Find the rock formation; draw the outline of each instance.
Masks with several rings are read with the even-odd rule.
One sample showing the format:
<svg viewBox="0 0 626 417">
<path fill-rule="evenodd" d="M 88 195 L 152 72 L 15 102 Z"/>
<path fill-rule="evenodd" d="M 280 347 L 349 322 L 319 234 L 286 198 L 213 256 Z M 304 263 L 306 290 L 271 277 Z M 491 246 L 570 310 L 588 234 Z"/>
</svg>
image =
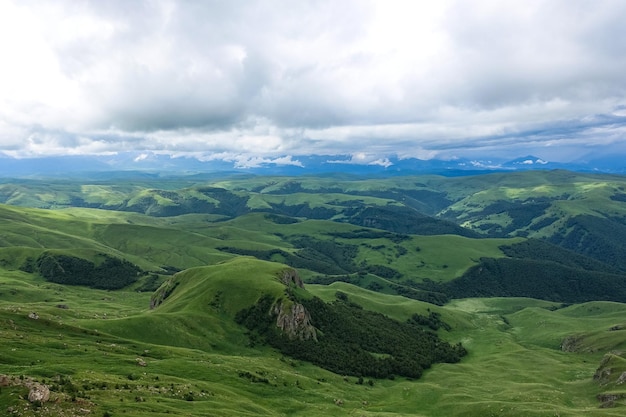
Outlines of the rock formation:
<svg viewBox="0 0 626 417">
<path fill-rule="evenodd" d="M 160 305 L 168 297 L 170 296 L 175 289 L 179 284 L 174 278 L 170 278 L 170 279 L 163 283 L 151 297 L 150 302 L 150 309 L 154 309 Z"/>
<path fill-rule="evenodd" d="M 38 402 L 43 403 L 48 401 L 50 397 L 50 392 L 49 388 L 45 385 L 39 384 L 32 384 L 28 396 L 28 400 L 32 403 Z"/>
<path fill-rule="evenodd" d="M 273 314 L 277 315 L 276 325 L 292 339 L 308 340 L 312 339 L 317 341 L 317 336 L 315 328 L 311 323 L 311 318 L 309 313 L 302 304 L 282 300 L 274 306 Z"/>
<path fill-rule="evenodd" d="M 289 287 L 293 284 L 300 288 L 305 288 L 302 280 L 299 276 L 298 272 L 294 269 L 286 269 L 281 272 L 280 281 L 284 284 Z"/>
</svg>

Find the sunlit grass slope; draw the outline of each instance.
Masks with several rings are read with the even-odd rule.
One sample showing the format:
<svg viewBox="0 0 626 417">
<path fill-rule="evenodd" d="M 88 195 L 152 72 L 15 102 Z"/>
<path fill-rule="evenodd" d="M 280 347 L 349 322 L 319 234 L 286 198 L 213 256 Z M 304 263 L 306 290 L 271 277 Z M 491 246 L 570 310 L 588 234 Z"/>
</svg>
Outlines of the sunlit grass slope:
<svg viewBox="0 0 626 417">
<path fill-rule="evenodd" d="M 89 207 L 147 214 L 156 217 L 188 215 L 204 215 L 207 221 L 230 219 L 259 211 L 293 217 L 343 222 L 376 227 L 401 233 L 408 230 L 421 234 L 455 234 L 469 236 L 481 235 L 494 238 L 521 236 L 543 238 L 563 247 L 604 262 L 622 258 L 626 252 L 623 243 L 626 230 L 623 220 L 626 216 L 626 180 L 621 176 L 571 172 L 557 170 L 499 173 L 451 178 L 432 175 L 366 179 L 346 176 L 270 177 L 242 176 L 208 179 L 189 177 L 135 181 L 129 179 L 105 182 L 20 181 L 0 183 L 0 202 L 24 206 L 54 208 Z M 189 256 L 182 254 L 172 257 L 171 264 L 195 261 L 194 266 L 202 265 L 203 259 L 194 253 Z M 8 240 L 27 246 L 35 243 L 24 237 L 11 236 Z M 618 262 L 619 269 L 626 270 L 626 263 Z M 155 222 L 150 226 L 161 227 L 166 223 Z M 242 240 L 251 240 L 240 230 Z M 614 238 L 605 232 L 612 231 Z M 154 257 L 164 257 L 161 252 Z"/>
<path fill-rule="evenodd" d="M 451 215 L 468 226 L 479 230 L 487 225 L 499 224 L 504 230 L 515 221 L 507 213 L 513 206 L 501 205 L 501 209 L 494 209 L 498 203 L 507 202 L 518 204 L 518 209 L 529 212 L 536 211 L 527 224 L 521 224 L 510 231 L 524 230 L 536 237 L 548 237 L 567 228 L 567 223 L 570 218 L 582 215 L 588 215 L 602 218 L 619 217 L 626 215 L 626 204 L 620 199 L 615 197 L 623 194 L 626 184 L 626 180 L 621 176 L 584 174 L 565 171 L 534 171 L 528 172 L 483 175 L 445 182 L 444 187 L 450 199 L 455 201 L 440 214 Z"/>
<path fill-rule="evenodd" d="M 400 272 L 405 278 L 420 281 L 427 278 L 437 281 L 446 281 L 460 276 L 469 268 L 477 264 L 481 257 L 498 258 L 504 256 L 499 247 L 505 244 L 512 244 L 522 239 L 474 239 L 452 235 L 420 236 L 414 235 L 401 242 L 394 242 L 387 238 L 359 238 L 356 232 L 353 238 L 336 237 L 337 232 L 347 233 L 363 230 L 362 227 L 322 220 L 304 220 L 291 224 L 278 225 L 259 213 L 253 213 L 216 225 L 212 230 L 213 235 L 218 235 L 228 239 L 228 245 L 248 249 L 264 249 L 279 247 L 287 251 L 294 252 L 294 247 L 283 239 L 304 236 L 312 236 L 359 247 L 355 263 L 378 264 L 390 267 Z M 276 237 L 279 232 L 281 238 Z"/>
<path fill-rule="evenodd" d="M 284 296 L 285 286 L 280 280 L 280 273 L 288 268 L 283 265 L 241 257 L 212 266 L 192 268 L 178 274 L 165 284 L 169 290 L 168 295 L 158 307 L 136 316 L 114 321 L 101 322 L 98 329 L 105 332 L 146 342 L 207 350 L 216 350 L 229 354 L 239 351 L 248 344 L 242 328 L 234 323 L 234 317 L 237 312 L 254 304 L 264 295 L 271 295 L 277 298 Z M 149 304 L 146 300 L 146 310 Z"/>
<path fill-rule="evenodd" d="M 501 174 L 453 179 L 434 176 L 364 180 L 345 178 L 241 178 L 201 184 L 180 180 L 157 183 L 45 184 L 38 181 L 0 185 L 0 199 L 16 206 L 0 205 L 0 374 L 35 379 L 57 386 L 52 395 L 60 400 L 44 409 L 26 403 L 24 386 L 0 387 L 0 416 L 12 406 L 21 409 L 24 416 L 52 416 L 88 414 L 137 417 L 174 415 L 197 416 L 291 416 L 363 415 L 370 416 L 623 416 L 626 391 L 619 378 L 626 370 L 626 305 L 596 301 L 572 306 L 523 298 L 458 299 L 441 306 L 364 289 L 376 283 L 388 285 L 380 291 L 391 292 L 392 285 L 408 285 L 427 279 L 444 282 L 457 278 L 483 258 L 503 258 L 502 246 L 525 240 L 514 235 L 542 236 L 575 230 L 569 219 L 582 214 L 612 222 L 625 216 L 626 181 L 621 177 L 584 175 L 557 171 Z M 331 303 L 342 292 L 351 302 L 401 321 L 417 314 L 439 313 L 452 329 L 437 331 L 444 341 L 463 343 L 469 353 L 459 364 L 436 364 L 415 382 L 401 378 L 366 381 L 334 374 L 281 355 L 264 345 L 251 346 L 245 329 L 232 320 L 238 311 L 255 303 L 264 293 L 280 297 L 286 289 L 277 278 L 288 255 L 298 254 L 300 238 L 333 243 L 335 249 L 353 248 L 355 269 L 330 276 L 362 279 L 357 286 L 338 281 L 330 285 L 306 285 L 306 291 Z M 158 308 L 150 310 L 151 292 L 136 292 L 143 281 L 122 290 L 108 291 L 53 284 L 19 268 L 45 252 L 95 259 L 101 253 L 125 259 L 177 286 Z M 488 235 L 491 225 L 500 226 L 499 238 L 474 239 L 452 235 L 405 235 L 333 221 L 345 219 L 342 210 L 360 205 L 383 207 L 407 204 L 449 218 Z M 166 210 L 182 208 L 188 199 L 216 209 L 165 217 Z M 265 254 L 272 251 L 271 263 L 237 255 L 236 250 Z M 307 209 L 329 209 L 330 219 L 306 219 Z M 299 274 L 310 281 L 327 274 L 313 269 L 302 269 Z M 616 223 L 605 223 L 613 233 L 605 236 L 618 241 Z M 275 207 L 286 208 L 275 217 L 268 214 Z M 76 203 L 105 209 L 69 207 Z M 51 210 L 24 208 L 16 205 L 55 208 Z M 380 272 L 371 266 L 388 267 Z"/>
<path fill-rule="evenodd" d="M 174 414 L 191 416 L 284 415 L 324 416 L 328 415 L 409 416 L 620 416 L 625 406 L 618 399 L 612 408 L 601 408 L 597 394 L 621 392 L 613 377 L 603 384 L 593 378 L 607 352 L 621 349 L 624 340 L 614 326 L 625 323 L 626 305 L 597 302 L 564 308 L 549 302 L 526 299 L 459 299 L 442 308 L 391 295 L 377 294 L 342 282 L 328 286 L 307 286 L 308 291 L 331 302 L 338 290 L 348 295 L 352 302 L 401 320 L 415 313 L 439 312 L 453 329 L 439 331 L 446 340 L 463 342 L 470 354 L 459 363 L 434 365 L 420 380 L 376 380 L 360 386 L 356 377 L 345 378 L 281 356 L 264 347 L 248 348 L 244 331 L 231 320 L 237 309 L 255 301 L 263 291 L 282 295 L 284 288 L 275 275 L 286 266 L 244 258 L 209 267 L 194 268 L 173 278 L 181 284 L 159 308 L 149 311 L 149 294 L 121 291 L 99 291 L 46 283 L 21 272 L 0 271 L 0 331 L 3 342 L 0 352 L 0 374 L 20 375 L 58 385 L 58 374 L 71 380 L 81 403 L 71 402 L 71 393 L 52 391 L 61 401 L 50 406 L 48 416 L 61 415 L 59 409 L 90 408 L 92 415 L 161 416 Z M 3 387 L 0 393 L 0 407 L 18 404 L 35 414 L 35 409 L 16 399 L 20 387 Z M 561 341 L 573 335 L 584 341 L 576 351 L 562 351 Z M 619 371 L 623 366 L 622 357 L 613 355 L 603 365 Z M 26 317 L 31 311 L 39 314 L 37 321 Z"/>
<path fill-rule="evenodd" d="M 214 264 L 231 258 L 235 255 L 218 250 L 222 245 L 249 250 L 266 250 L 279 249 L 292 253 L 297 250 L 288 239 L 300 236 L 310 236 L 359 247 L 354 264 L 382 264 L 397 270 L 406 278 L 419 281 L 424 278 L 444 281 L 460 276 L 468 268 L 476 264 L 481 256 L 499 257 L 503 256 L 498 247 L 506 241 L 499 239 L 473 240 L 453 235 L 437 236 L 414 236 L 397 244 L 387 238 L 373 239 L 356 238 L 349 239 L 332 236 L 337 232 L 352 232 L 363 228 L 351 225 L 323 220 L 304 220 L 291 224 L 277 224 L 262 213 L 253 213 L 224 222 L 217 222 L 209 215 L 188 215 L 166 218 L 156 218 L 138 214 L 90 209 L 43 210 L 0 206 L 0 221 L 3 225 L 0 241 L 0 257 L 14 269 L 20 268 L 29 257 L 35 259 L 45 250 L 64 251 L 75 256 L 91 259 L 99 252 L 126 259 L 147 270 L 158 271 L 164 266 L 172 266 L 179 269 Z M 314 275 L 315 271 L 302 271 L 304 277 Z"/>
</svg>

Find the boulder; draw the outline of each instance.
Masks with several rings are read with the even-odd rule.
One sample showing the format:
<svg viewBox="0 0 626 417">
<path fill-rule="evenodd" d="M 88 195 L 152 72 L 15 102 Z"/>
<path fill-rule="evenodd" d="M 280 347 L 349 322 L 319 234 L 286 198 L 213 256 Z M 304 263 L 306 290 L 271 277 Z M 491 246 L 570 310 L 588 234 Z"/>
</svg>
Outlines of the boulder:
<svg viewBox="0 0 626 417">
<path fill-rule="evenodd" d="M 34 384 L 30 389 L 28 396 L 28 400 L 32 403 L 38 402 L 43 403 L 48 401 L 50 397 L 50 392 L 49 388 L 45 385 L 41 384 Z"/>
<path fill-rule="evenodd" d="M 601 403 L 600 408 L 611 408 L 615 407 L 615 401 L 619 400 L 624 398 L 624 394 L 603 393 L 605 394 L 599 394 L 598 393 L 597 398 Z"/>
</svg>

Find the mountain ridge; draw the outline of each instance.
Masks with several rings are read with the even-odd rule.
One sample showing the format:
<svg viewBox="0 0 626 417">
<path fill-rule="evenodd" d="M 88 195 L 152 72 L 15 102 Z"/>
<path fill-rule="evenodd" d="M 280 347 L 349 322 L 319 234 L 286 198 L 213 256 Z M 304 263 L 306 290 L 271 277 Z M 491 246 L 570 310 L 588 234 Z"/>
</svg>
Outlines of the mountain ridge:
<svg viewBox="0 0 626 417">
<path fill-rule="evenodd" d="M 393 176 L 432 173 L 447 176 L 475 175 L 480 173 L 513 171 L 563 169 L 581 172 L 626 173 L 626 156 L 595 157 L 563 162 L 550 161 L 531 155 L 511 159 L 499 158 L 460 158 L 447 160 L 435 159 L 402 158 L 395 155 L 391 155 L 376 159 L 359 159 L 349 155 L 286 155 L 274 158 L 253 158 L 231 159 L 207 158 L 192 156 L 176 156 L 154 153 L 125 152 L 113 155 L 85 155 L 18 158 L 0 153 L 0 177 L 29 178 L 46 176 L 55 177 L 114 177 L 122 175 L 156 176 L 171 175 L 218 174 L 224 175 L 240 173 L 263 175 L 315 175 L 333 173 L 360 175 Z"/>
</svg>

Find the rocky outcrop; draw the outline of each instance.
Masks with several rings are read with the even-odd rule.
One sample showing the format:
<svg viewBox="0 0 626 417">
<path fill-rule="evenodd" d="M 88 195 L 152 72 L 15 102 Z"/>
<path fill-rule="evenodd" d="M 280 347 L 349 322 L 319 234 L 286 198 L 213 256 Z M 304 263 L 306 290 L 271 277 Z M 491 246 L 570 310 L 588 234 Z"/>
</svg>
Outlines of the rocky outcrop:
<svg viewBox="0 0 626 417">
<path fill-rule="evenodd" d="M 593 379 L 602 385 L 605 385 L 610 382 L 610 378 L 613 371 L 611 364 L 613 357 L 614 356 L 610 354 L 605 354 L 594 374 Z"/>
<path fill-rule="evenodd" d="M 595 373 L 593 379 L 602 387 L 605 392 L 597 395 L 601 408 L 611 408 L 617 406 L 623 406 L 626 394 L 623 390 L 623 385 L 626 381 L 626 371 L 624 371 L 624 360 L 621 352 L 612 352 L 605 355 Z"/>
<path fill-rule="evenodd" d="M 298 272 L 294 269 L 286 269 L 281 272 L 279 277 L 281 282 L 285 285 L 289 287 L 292 285 L 294 285 L 300 288 L 305 288 L 302 280 L 299 276 Z"/>
<path fill-rule="evenodd" d="M 28 400 L 32 403 L 38 402 L 39 403 L 44 403 L 48 401 L 50 397 L 50 392 L 49 388 L 45 385 L 41 384 L 34 384 L 30 386 L 30 390 L 28 396 Z"/>
<path fill-rule="evenodd" d="M 599 394 L 598 393 L 597 398 L 601 403 L 600 408 L 611 408 L 616 406 L 615 402 L 624 398 L 624 394 L 623 394 L 604 393 L 606 394 Z"/>
<path fill-rule="evenodd" d="M 289 301 L 279 301 L 274 307 L 273 312 L 277 317 L 276 325 L 292 339 L 307 340 L 313 339 L 317 342 L 317 334 L 315 329 L 311 322 L 311 317 L 309 313 L 302 304 L 296 303 Z"/>
<path fill-rule="evenodd" d="M 564 352 L 577 352 L 581 350 L 582 340 L 583 342 L 583 336 L 579 335 L 572 335 L 566 337 L 561 343 L 561 350 Z"/>
<path fill-rule="evenodd" d="M 150 308 L 151 310 L 156 308 L 165 301 L 166 298 L 168 298 L 179 284 L 179 282 L 175 281 L 175 278 L 171 278 L 163 283 L 151 297 L 150 302 Z"/>
</svg>

